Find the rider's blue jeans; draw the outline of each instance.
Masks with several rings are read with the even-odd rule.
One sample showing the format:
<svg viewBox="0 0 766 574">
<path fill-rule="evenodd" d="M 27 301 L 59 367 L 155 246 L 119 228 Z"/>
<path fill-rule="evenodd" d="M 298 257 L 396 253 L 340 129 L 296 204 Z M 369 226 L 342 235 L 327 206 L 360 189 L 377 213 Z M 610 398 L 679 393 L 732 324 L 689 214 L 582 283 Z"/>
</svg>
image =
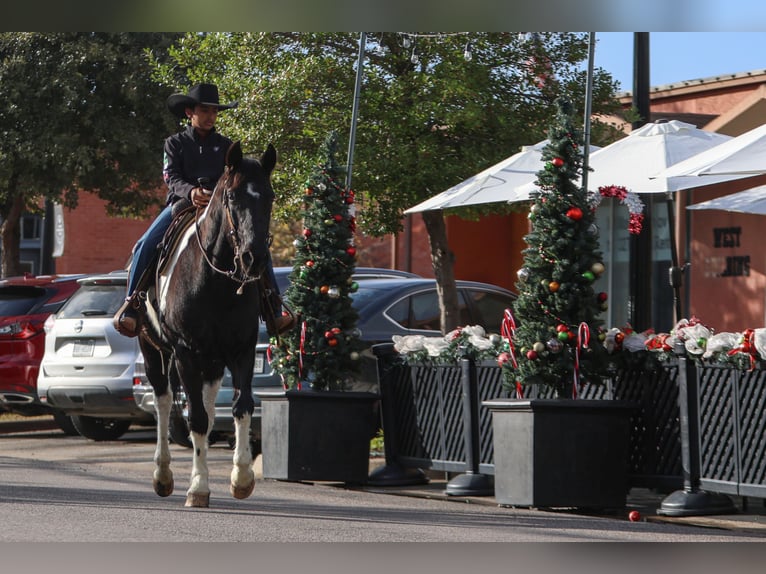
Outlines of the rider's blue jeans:
<svg viewBox="0 0 766 574">
<path fill-rule="evenodd" d="M 133 294 L 138 281 L 143 273 L 151 262 L 156 252 L 158 246 L 172 221 L 172 205 L 168 205 L 161 212 L 135 245 L 133 251 L 133 256 L 130 269 L 128 287 L 127 292 L 129 297 Z"/>
</svg>

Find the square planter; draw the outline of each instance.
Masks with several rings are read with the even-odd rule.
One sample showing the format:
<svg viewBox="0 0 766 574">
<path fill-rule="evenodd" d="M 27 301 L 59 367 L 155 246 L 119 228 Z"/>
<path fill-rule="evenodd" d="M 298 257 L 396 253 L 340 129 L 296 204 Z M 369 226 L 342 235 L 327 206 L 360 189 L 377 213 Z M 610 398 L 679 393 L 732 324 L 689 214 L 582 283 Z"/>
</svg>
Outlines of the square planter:
<svg viewBox="0 0 766 574">
<path fill-rule="evenodd" d="M 369 470 L 370 442 L 379 427 L 379 397 L 376 393 L 293 390 L 256 391 L 261 401 L 262 457 L 264 478 L 292 481 L 328 481 L 361 484 L 367 481 Z"/>
<path fill-rule="evenodd" d="M 625 506 L 628 489 L 629 421 L 634 405 L 630 402 L 605 400 L 538 399 L 494 399 L 482 402 L 492 413 L 495 472 L 495 499 L 500 504 L 529 507 L 621 508 Z"/>
</svg>

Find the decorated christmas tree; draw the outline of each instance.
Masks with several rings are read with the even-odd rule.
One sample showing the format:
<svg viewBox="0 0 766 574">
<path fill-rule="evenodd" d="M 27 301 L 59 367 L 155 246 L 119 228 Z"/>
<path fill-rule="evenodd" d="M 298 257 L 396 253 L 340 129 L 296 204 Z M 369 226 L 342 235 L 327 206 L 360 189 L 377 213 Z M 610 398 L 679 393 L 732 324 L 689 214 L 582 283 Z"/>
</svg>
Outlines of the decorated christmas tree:
<svg viewBox="0 0 766 574">
<path fill-rule="evenodd" d="M 354 193 L 341 183 L 346 169 L 336 163 L 337 136 L 332 132 L 319 150 L 324 163 L 316 167 L 305 187 L 302 234 L 294 242 L 296 248 L 290 286 L 285 293 L 285 301 L 299 319 L 296 328 L 280 338 L 272 340 L 272 366 L 281 377 L 286 388 L 296 389 L 309 388 L 320 390 L 346 390 L 352 378 L 359 369 L 359 354 L 363 346 L 356 327 L 358 316 L 349 295 L 359 287 L 353 280 L 356 250 L 354 246 L 355 217 L 353 213 Z"/>
<path fill-rule="evenodd" d="M 546 166 L 536 174 L 538 190 L 533 193 L 530 212 L 531 230 L 525 238 L 524 263 L 518 274 L 517 290 L 519 295 L 506 332 L 511 346 L 503 364 L 507 383 L 520 394 L 525 385 L 541 384 L 554 388 L 558 397 L 573 397 L 584 382 L 601 383 L 606 373 L 608 355 L 597 339 L 602 323 L 598 316 L 606 307 L 607 294 L 594 292 L 593 283 L 604 271 L 595 216 L 595 205 L 587 191 L 578 185 L 582 170 L 581 134 L 574 126 L 571 107 L 566 101 L 558 100 L 557 113 L 548 135 L 549 142 L 543 150 L 542 159 Z"/>
</svg>

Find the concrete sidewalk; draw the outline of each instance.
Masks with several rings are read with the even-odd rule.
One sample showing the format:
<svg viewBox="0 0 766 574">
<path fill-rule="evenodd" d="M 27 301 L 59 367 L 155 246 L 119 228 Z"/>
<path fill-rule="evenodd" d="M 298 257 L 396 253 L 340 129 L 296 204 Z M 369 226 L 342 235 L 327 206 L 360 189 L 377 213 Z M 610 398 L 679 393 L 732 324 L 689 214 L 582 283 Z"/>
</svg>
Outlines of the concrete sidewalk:
<svg viewBox="0 0 766 574">
<path fill-rule="evenodd" d="M 595 515 L 628 521 L 630 512 L 634 510 L 639 511 L 640 521 L 680 524 L 764 534 L 766 538 L 766 500 L 756 498 L 730 497 L 736 508 L 737 512 L 733 514 L 676 517 L 661 515 L 657 513 L 663 501 L 668 495 L 643 488 L 632 488 L 628 495 L 625 509 L 597 513 L 587 513 L 577 509 L 539 509 L 540 512 L 551 512 Z M 401 486 L 360 486 L 355 488 L 366 491 L 393 495 L 454 501 L 458 503 L 478 504 L 500 506 L 492 496 L 457 496 L 447 495 L 445 490 L 450 477 L 445 473 L 430 472 L 428 484 Z M 384 462 L 372 460 L 371 469 Z"/>
</svg>

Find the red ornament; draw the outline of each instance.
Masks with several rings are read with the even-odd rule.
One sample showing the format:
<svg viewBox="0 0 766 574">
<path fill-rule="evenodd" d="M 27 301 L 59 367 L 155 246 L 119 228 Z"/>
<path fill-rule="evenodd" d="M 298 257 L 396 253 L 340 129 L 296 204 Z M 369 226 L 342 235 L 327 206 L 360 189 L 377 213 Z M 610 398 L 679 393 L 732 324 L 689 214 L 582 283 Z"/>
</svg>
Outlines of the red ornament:
<svg viewBox="0 0 766 574">
<path fill-rule="evenodd" d="M 343 217 L 342 215 L 338 214 L 337 214 L 333 216 L 334 221 L 338 223 L 342 221 Z"/>
<path fill-rule="evenodd" d="M 598 293 L 597 298 L 598 302 L 602 303 L 606 301 L 607 301 L 608 297 L 607 293 L 603 292 L 599 292 L 601 293 Z"/>
<path fill-rule="evenodd" d="M 560 284 L 555 281 L 551 281 L 548 286 L 550 291 L 555 293 L 559 290 Z"/>
<path fill-rule="evenodd" d="M 330 339 L 334 338 L 334 335 L 331 330 L 329 330 L 324 333 L 324 337 L 329 340 Z"/>
<path fill-rule="evenodd" d="M 511 358 L 510 354 L 507 352 L 503 352 L 498 355 L 497 362 L 498 366 L 502 367 L 505 363 L 507 363 Z"/>
<path fill-rule="evenodd" d="M 533 360 L 537 359 L 538 355 L 538 353 L 537 352 L 533 350 L 529 350 L 526 354 L 527 359 L 532 360 Z"/>
<path fill-rule="evenodd" d="M 306 261 L 305 265 L 310 268 L 314 266 L 314 262 L 311 260 L 307 260 L 309 261 Z"/>
<path fill-rule="evenodd" d="M 583 215 L 582 210 L 578 207 L 572 207 L 566 212 L 566 216 L 574 221 L 579 221 Z"/>
<path fill-rule="evenodd" d="M 633 510 L 629 512 L 628 517 L 631 522 L 637 522 L 641 520 L 641 516 L 639 511 L 635 510 Z"/>
<path fill-rule="evenodd" d="M 553 158 L 551 163 L 556 167 L 561 167 L 564 165 L 564 161 L 563 159 L 559 157 L 554 157 L 556 158 Z"/>
<path fill-rule="evenodd" d="M 568 331 L 568 329 L 567 325 L 563 324 L 558 324 L 556 327 L 556 331 L 559 332 L 564 332 Z"/>
<path fill-rule="evenodd" d="M 307 228 L 304 228 L 303 233 L 303 234 L 305 237 L 309 237 L 313 234 L 312 233 L 311 229 Z"/>
<path fill-rule="evenodd" d="M 331 331 L 333 335 L 337 335 L 341 333 L 342 331 L 339 327 L 335 327 L 331 329 Z"/>
<path fill-rule="evenodd" d="M 356 248 L 352 246 L 346 249 L 346 253 L 351 256 L 355 256 L 356 252 Z"/>
<path fill-rule="evenodd" d="M 329 346 L 333 347 L 338 345 L 338 341 L 336 338 L 332 338 L 327 341 L 327 342 Z"/>
<path fill-rule="evenodd" d="M 621 344 L 624 340 L 625 336 L 622 332 L 618 332 L 617 334 L 616 332 L 614 339 L 616 343 Z"/>
</svg>

